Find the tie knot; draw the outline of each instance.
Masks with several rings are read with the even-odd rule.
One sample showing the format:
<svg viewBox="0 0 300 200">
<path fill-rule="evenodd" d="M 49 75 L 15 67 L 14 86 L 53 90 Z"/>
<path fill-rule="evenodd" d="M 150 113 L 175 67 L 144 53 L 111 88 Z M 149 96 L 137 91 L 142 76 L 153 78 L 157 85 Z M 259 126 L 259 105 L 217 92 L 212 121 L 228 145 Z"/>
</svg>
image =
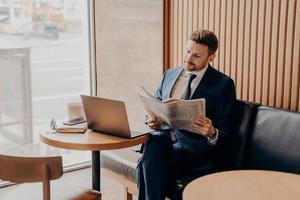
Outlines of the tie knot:
<svg viewBox="0 0 300 200">
<path fill-rule="evenodd" d="M 196 76 L 195 74 L 189 74 L 188 77 L 189 75 L 188 82 L 187 86 L 185 90 L 185 91 L 182 96 L 181 99 L 190 99 L 191 91 L 191 84 L 194 78 L 195 80 Z"/>
<path fill-rule="evenodd" d="M 191 85 L 191 82 L 195 79 L 197 75 L 193 74 L 190 74 L 189 76 L 188 85 Z"/>
</svg>

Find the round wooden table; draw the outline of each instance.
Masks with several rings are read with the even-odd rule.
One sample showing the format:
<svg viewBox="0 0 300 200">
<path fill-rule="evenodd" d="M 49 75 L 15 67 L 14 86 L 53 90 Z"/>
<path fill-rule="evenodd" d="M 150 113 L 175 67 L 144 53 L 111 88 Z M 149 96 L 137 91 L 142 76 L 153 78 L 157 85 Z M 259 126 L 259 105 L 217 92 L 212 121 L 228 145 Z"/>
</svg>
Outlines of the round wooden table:
<svg viewBox="0 0 300 200">
<path fill-rule="evenodd" d="M 150 134 L 147 134 L 130 139 L 118 137 L 106 134 L 95 132 L 88 129 L 84 134 L 78 133 L 49 133 L 46 131 L 40 131 L 40 137 L 41 141 L 51 146 L 67 149 L 78 150 L 88 150 L 92 151 L 92 171 L 93 181 L 92 185 L 94 190 L 100 191 L 101 176 L 100 165 L 100 150 L 108 150 L 124 148 L 134 146 L 142 143 L 148 140 Z"/>
<path fill-rule="evenodd" d="M 183 195 L 183 200 L 220 200 L 218 199 L 227 200 L 291 200 L 300 200 L 300 175 L 281 172 L 257 170 L 237 170 L 235 171 L 229 171 L 216 173 L 204 176 L 197 179 L 188 184 L 184 190 Z"/>
</svg>

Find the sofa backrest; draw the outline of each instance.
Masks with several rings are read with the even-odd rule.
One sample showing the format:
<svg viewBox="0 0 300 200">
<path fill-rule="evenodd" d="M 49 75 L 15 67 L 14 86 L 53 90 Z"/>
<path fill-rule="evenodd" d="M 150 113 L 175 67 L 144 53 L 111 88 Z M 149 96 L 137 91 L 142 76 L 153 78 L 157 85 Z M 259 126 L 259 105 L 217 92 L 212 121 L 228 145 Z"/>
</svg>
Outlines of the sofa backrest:
<svg viewBox="0 0 300 200">
<path fill-rule="evenodd" d="M 239 100 L 237 100 L 234 113 L 234 130 L 231 138 L 228 144 L 217 151 L 217 158 L 215 163 L 218 170 L 223 170 L 240 169 L 242 164 L 245 148 L 247 144 L 248 137 L 251 129 L 251 124 L 253 123 L 253 119 L 256 113 L 257 108 L 258 104 L 248 102 Z"/>
<path fill-rule="evenodd" d="M 296 173 L 300 174 L 300 113 L 283 110 L 265 106 L 259 106 L 254 124 L 253 131 L 248 145 L 243 167 L 249 169 L 260 169 L 282 171 Z"/>
</svg>

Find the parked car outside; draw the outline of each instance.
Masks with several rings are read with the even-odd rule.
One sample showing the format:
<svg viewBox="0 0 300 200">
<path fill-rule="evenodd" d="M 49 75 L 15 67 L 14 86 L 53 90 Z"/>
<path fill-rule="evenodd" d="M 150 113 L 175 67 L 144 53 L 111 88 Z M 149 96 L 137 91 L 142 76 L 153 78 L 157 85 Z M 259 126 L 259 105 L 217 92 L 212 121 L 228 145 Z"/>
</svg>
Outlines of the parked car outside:
<svg viewBox="0 0 300 200">
<path fill-rule="evenodd" d="M 37 23 L 33 25 L 32 26 L 29 31 L 28 25 L 23 27 L 24 29 L 23 34 L 24 38 L 28 39 L 31 37 L 40 37 L 50 39 L 58 39 L 59 37 L 59 31 L 58 26 L 54 23 L 50 21 L 47 21 L 43 22 Z"/>
</svg>

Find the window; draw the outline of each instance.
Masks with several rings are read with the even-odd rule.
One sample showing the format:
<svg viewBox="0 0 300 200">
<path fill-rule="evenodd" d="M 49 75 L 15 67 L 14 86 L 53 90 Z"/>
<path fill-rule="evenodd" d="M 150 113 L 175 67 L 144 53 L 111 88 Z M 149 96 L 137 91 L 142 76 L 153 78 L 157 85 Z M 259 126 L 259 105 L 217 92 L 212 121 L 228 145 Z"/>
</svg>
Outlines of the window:
<svg viewBox="0 0 300 200">
<path fill-rule="evenodd" d="M 96 47 L 97 81 L 97 95 L 103 97 L 125 101 L 128 116 L 131 128 L 138 129 L 144 122 L 145 113 L 138 96 L 140 85 L 142 85 L 148 90 L 154 93 L 162 77 L 163 69 L 163 62 L 162 58 L 163 52 L 163 0 L 142 1 L 138 0 L 124 0 L 118 1 L 103 0 L 95 2 Z"/>
<path fill-rule="evenodd" d="M 39 132 L 48 127 L 52 117 L 58 120 L 63 120 L 67 114 L 67 104 L 70 102 L 80 102 L 80 94 L 91 94 L 89 36 L 88 1 L 76 0 L 55 1 L 51 0 L 39 1 L 21 1 L 1 1 L 0 6 L 0 99 L 0 149 L 5 150 L 18 146 L 24 148 L 33 144 L 40 143 L 39 136 Z M 60 151 L 64 158 L 64 165 L 69 166 L 78 163 L 91 160 L 88 152 L 61 150 Z"/>
</svg>

